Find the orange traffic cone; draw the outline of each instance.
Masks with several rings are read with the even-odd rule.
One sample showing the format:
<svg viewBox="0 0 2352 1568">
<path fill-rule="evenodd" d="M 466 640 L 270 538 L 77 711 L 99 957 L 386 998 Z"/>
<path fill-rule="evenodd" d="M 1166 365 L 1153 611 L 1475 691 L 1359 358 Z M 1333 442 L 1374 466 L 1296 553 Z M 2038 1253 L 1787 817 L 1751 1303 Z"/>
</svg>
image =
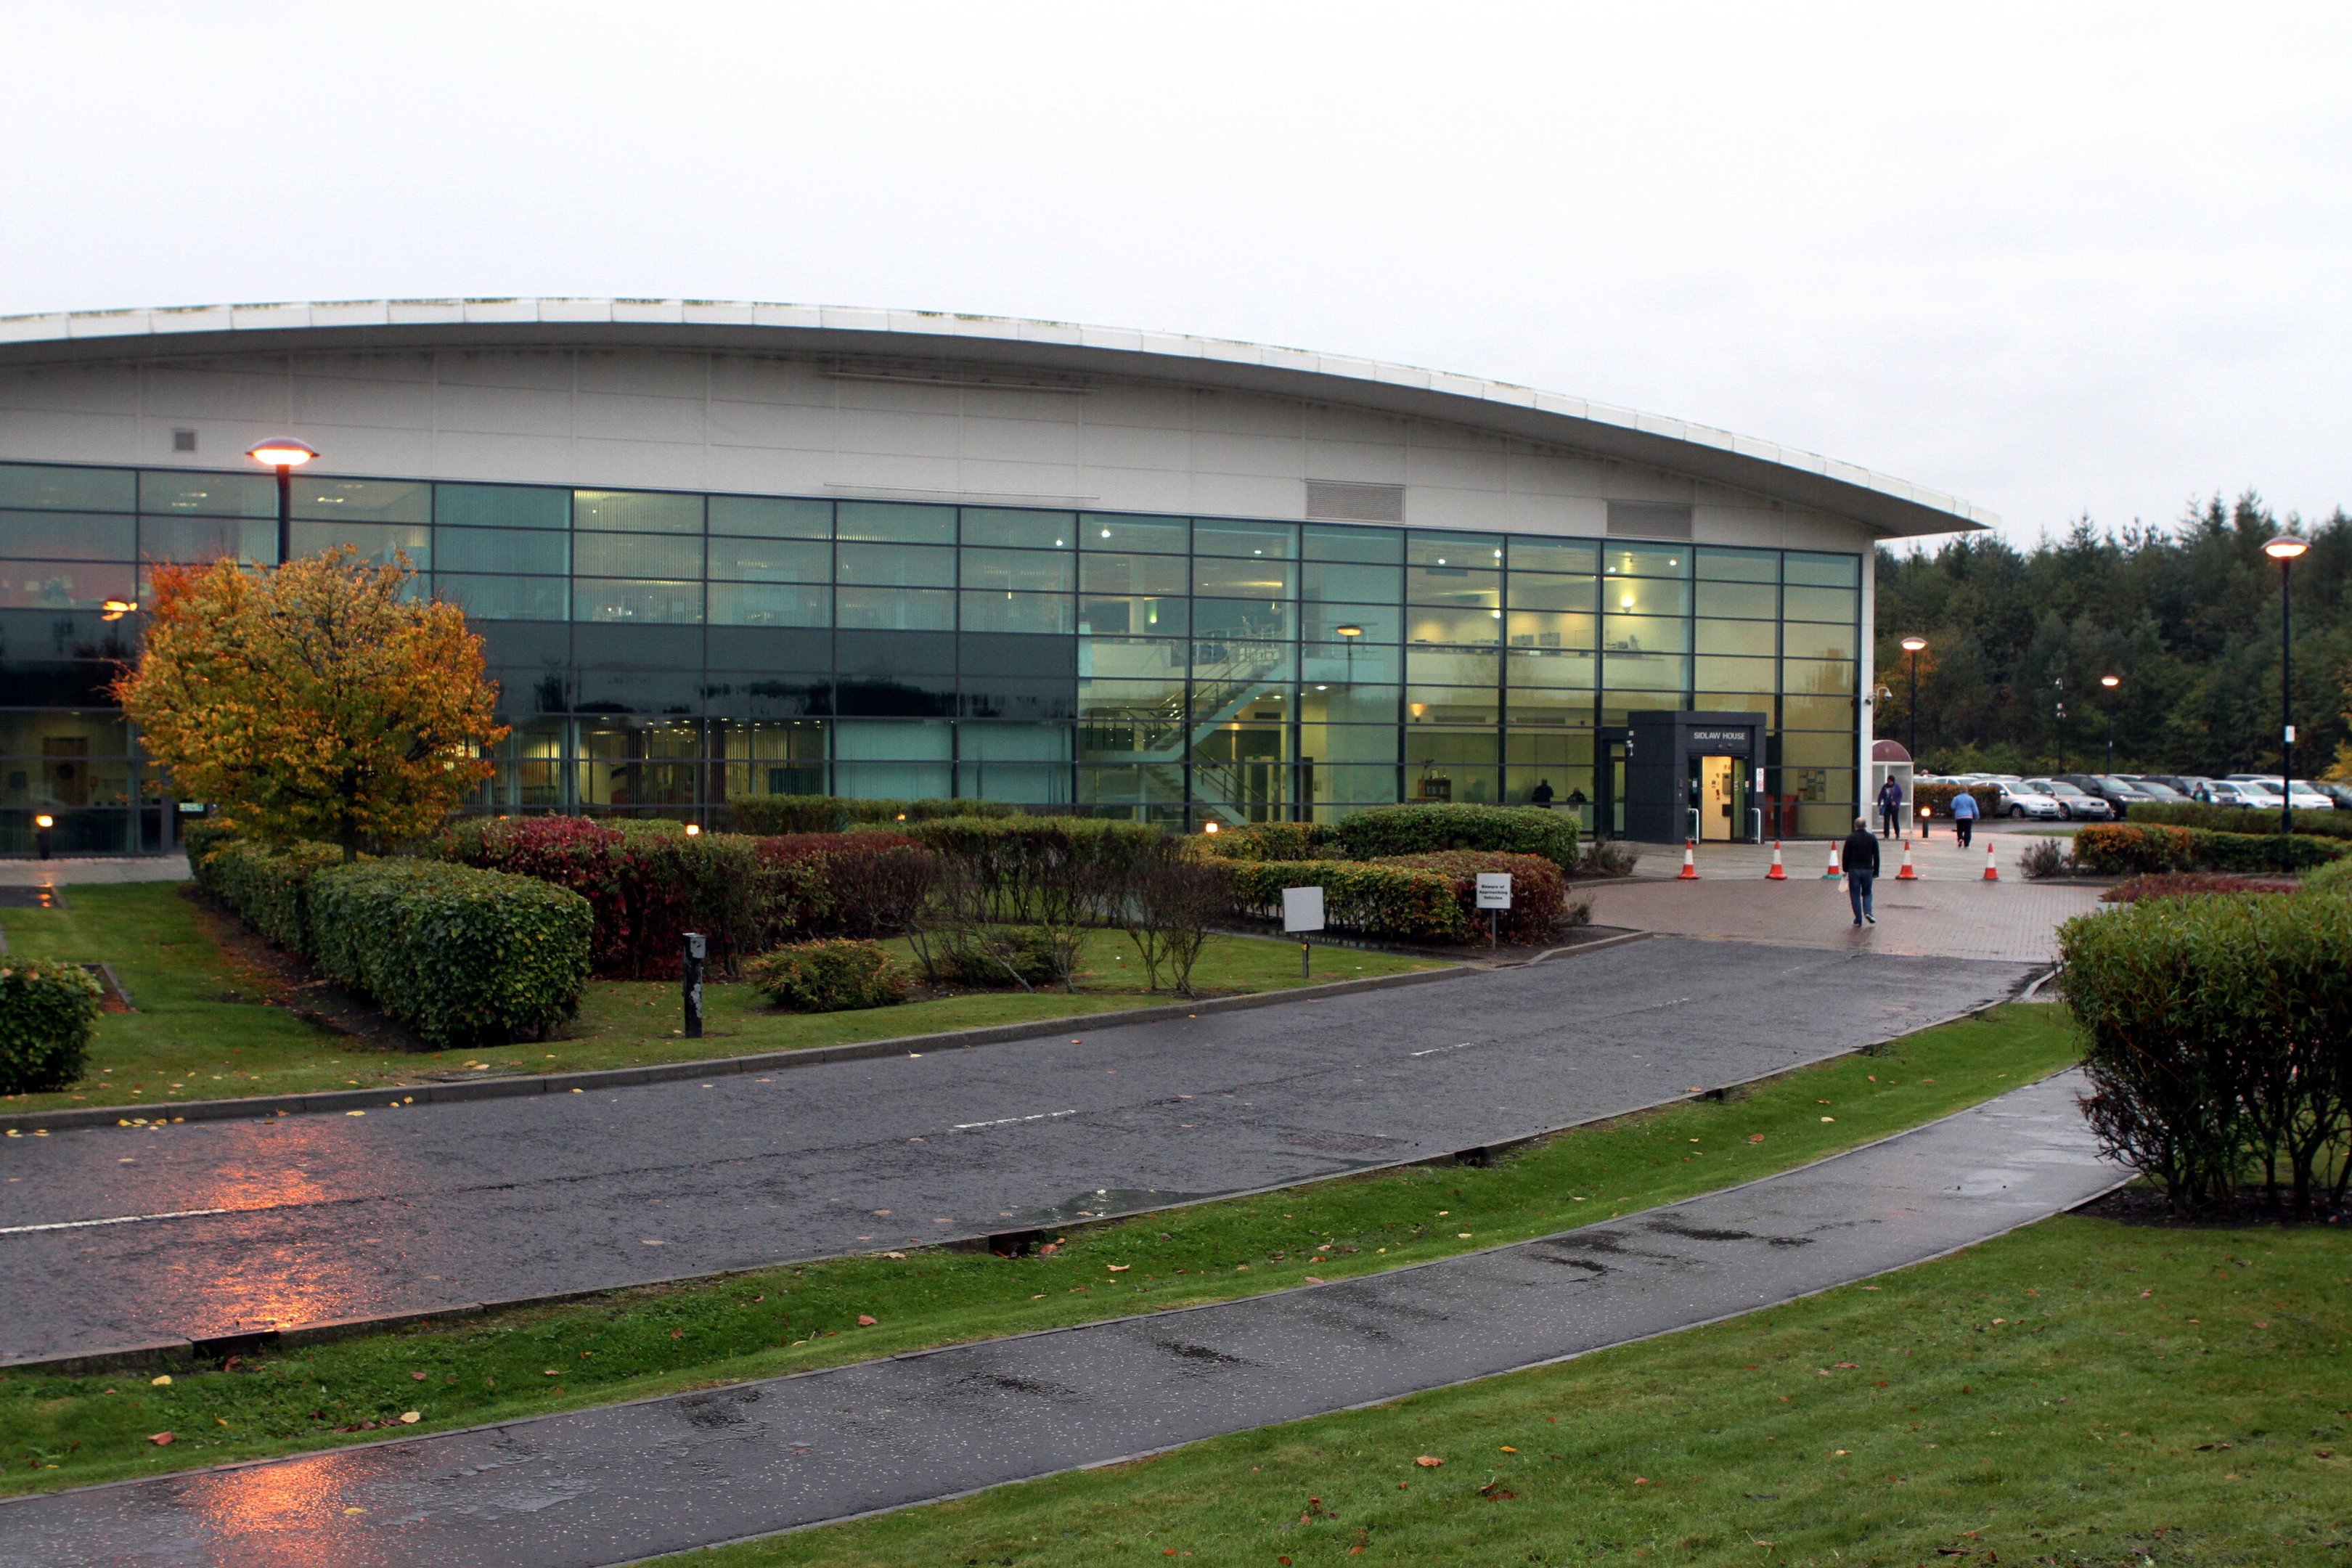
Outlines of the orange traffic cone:
<svg viewBox="0 0 2352 1568">
<path fill-rule="evenodd" d="M 1774 842 L 1772 859 L 1765 879 L 1772 880 L 1787 880 L 1786 874 L 1782 862 L 1780 843 L 1777 838 Z"/>
<path fill-rule="evenodd" d="M 1833 840 L 1831 845 L 1827 868 L 1821 879 L 1842 879 L 1843 874 L 1842 869 L 1840 857 L 1840 845 Z"/>
<path fill-rule="evenodd" d="M 1906 838 L 1903 842 L 1903 858 L 1896 877 L 1896 880 L 1910 880 L 1920 879 L 1914 867 L 1909 839 Z"/>
<path fill-rule="evenodd" d="M 1692 840 L 1686 839 L 1685 859 L 1681 869 L 1676 879 L 1699 879 L 1695 865 L 1695 853 Z"/>
<path fill-rule="evenodd" d="M 1984 881 L 1992 882 L 2000 880 L 1993 844 L 1988 842 L 1987 859 L 1982 878 Z"/>
</svg>

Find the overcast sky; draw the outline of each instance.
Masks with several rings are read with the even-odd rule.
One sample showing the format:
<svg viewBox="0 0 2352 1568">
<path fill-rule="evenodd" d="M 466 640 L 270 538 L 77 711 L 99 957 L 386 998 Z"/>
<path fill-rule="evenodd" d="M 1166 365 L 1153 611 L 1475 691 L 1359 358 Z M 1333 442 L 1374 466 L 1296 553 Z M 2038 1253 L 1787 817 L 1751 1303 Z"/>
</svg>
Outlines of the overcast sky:
<svg viewBox="0 0 2352 1568">
<path fill-rule="evenodd" d="M 2025 541 L 2086 511 L 2100 523 L 2173 520 L 2192 496 L 2249 489 L 2310 517 L 2352 502 L 2352 7 L 2330 5 L 740 5 L 266 4 L 23 0 L 0 11 L 10 85 L 0 108 L 0 313 L 218 301 L 566 293 L 883 304 L 1062 319 L 1265 341 L 1444 368 L 1677 416 L 1813 449 L 1969 498 Z"/>
</svg>

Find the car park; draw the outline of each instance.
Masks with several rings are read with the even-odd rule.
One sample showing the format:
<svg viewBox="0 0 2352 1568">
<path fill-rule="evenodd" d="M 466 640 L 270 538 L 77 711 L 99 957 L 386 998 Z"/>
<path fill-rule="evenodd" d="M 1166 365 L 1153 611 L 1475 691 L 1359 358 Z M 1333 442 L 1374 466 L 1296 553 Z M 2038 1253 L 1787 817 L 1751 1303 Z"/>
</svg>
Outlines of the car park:
<svg viewBox="0 0 2352 1568">
<path fill-rule="evenodd" d="M 2105 801 L 2118 818 L 2127 817 L 2131 805 L 2147 804 L 2153 798 L 2119 775 L 2059 774 L 2057 782 L 2072 784 L 2085 794 Z"/>
<path fill-rule="evenodd" d="M 2200 802 L 2223 806 L 2257 808 L 2267 807 L 2274 808 L 2280 804 L 2277 796 L 2257 784 L 2242 781 L 2204 779 L 2198 781 L 2191 797 Z"/>
<path fill-rule="evenodd" d="M 2053 778 L 2035 778 L 2023 781 L 2026 787 L 2050 796 L 2057 801 L 2065 818 L 2071 820 L 2112 821 L 2119 815 L 2113 805 L 2069 782 Z"/>
<path fill-rule="evenodd" d="M 2335 803 L 2312 786 L 2308 781 L 2294 780 L 2286 791 L 2287 804 L 2293 810 L 2332 810 Z M 2277 805 L 2282 790 L 2280 775 L 2231 774 L 2229 782 L 2257 786 L 2271 796 L 2270 805 Z"/>
<path fill-rule="evenodd" d="M 2186 791 L 2153 775 L 2121 774 L 2116 776 L 2130 784 L 2153 801 L 2158 803 L 2185 802 L 2189 798 Z"/>
<path fill-rule="evenodd" d="M 1999 792 L 2000 814 L 2012 818 L 2030 818 L 2053 820 L 2065 820 L 2066 812 L 2056 797 L 2017 780 L 1990 780 Z"/>
</svg>

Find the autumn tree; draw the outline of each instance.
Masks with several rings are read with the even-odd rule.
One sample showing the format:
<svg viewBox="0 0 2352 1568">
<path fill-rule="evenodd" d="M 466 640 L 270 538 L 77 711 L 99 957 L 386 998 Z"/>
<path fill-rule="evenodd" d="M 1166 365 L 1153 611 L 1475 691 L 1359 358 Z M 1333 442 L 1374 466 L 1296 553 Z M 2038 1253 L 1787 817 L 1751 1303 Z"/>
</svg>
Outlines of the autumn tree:
<svg viewBox="0 0 2352 1568">
<path fill-rule="evenodd" d="M 405 563 L 370 565 L 347 546 L 258 572 L 225 559 L 205 567 L 157 565 L 151 575 L 152 618 L 137 664 L 118 679 L 113 690 L 150 753 L 171 769 L 180 794 L 214 802 L 226 824 L 265 840 L 314 839 L 341 845 L 348 860 L 363 848 L 397 843 L 433 832 L 469 790 L 490 773 L 481 749 L 509 732 L 494 721 L 496 688 L 484 678 L 483 646 L 456 605 L 410 600 L 404 593 L 414 575 Z"/>
</svg>

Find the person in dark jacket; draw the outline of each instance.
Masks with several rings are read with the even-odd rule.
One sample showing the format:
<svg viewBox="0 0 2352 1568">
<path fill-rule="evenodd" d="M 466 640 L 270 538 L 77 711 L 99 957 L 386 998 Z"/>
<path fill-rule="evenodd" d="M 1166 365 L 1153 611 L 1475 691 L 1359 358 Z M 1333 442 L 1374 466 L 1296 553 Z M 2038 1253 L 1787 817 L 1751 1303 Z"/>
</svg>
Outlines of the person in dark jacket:
<svg viewBox="0 0 2352 1568">
<path fill-rule="evenodd" d="M 1904 795 L 1901 785 L 1891 776 L 1885 781 L 1876 798 L 1876 805 L 1882 819 L 1885 837 L 1892 840 L 1902 827 Z"/>
<path fill-rule="evenodd" d="M 1844 842 L 1841 853 L 1855 927 L 1875 922 L 1873 908 L 1873 886 L 1880 867 L 1878 840 L 1871 833 L 1867 817 L 1856 817 L 1853 832 Z"/>
</svg>

